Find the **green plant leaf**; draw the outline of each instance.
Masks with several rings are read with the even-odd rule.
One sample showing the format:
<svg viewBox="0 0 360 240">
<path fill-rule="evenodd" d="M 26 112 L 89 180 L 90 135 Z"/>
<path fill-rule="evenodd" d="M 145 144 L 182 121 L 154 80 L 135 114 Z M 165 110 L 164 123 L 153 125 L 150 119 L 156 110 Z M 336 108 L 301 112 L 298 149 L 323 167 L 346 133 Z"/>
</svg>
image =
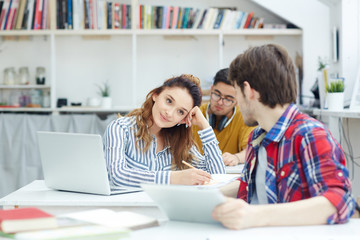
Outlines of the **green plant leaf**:
<svg viewBox="0 0 360 240">
<path fill-rule="evenodd" d="M 325 61 L 323 61 L 319 56 L 318 58 L 318 71 L 320 71 L 326 67 L 327 65 Z"/>
<path fill-rule="evenodd" d="M 99 90 L 98 92 L 100 96 L 105 97 L 109 97 L 110 95 L 110 86 L 108 82 L 106 81 L 105 83 L 104 81 L 102 85 L 96 84 L 96 86 L 97 86 Z"/>
<path fill-rule="evenodd" d="M 344 92 L 344 81 L 341 79 L 338 80 L 330 82 L 330 86 L 327 86 L 327 91 L 331 93 L 340 92 Z"/>
</svg>

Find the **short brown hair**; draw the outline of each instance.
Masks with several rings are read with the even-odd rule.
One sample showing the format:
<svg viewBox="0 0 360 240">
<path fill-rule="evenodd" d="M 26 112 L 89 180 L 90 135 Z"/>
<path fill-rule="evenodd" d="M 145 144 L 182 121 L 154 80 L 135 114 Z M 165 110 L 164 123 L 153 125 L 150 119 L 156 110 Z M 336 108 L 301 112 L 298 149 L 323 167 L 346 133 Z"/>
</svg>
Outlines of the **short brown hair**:
<svg viewBox="0 0 360 240">
<path fill-rule="evenodd" d="M 250 48 L 235 58 L 230 65 L 229 72 L 229 80 L 240 87 L 243 92 L 244 88 L 244 81 L 248 82 L 252 88 L 259 92 L 260 96 L 260 102 L 272 108 L 279 104 L 282 106 L 288 103 L 296 103 L 297 92 L 297 88 L 294 65 L 286 49 L 280 45 L 272 44 L 268 44 L 266 45 Z"/>
</svg>

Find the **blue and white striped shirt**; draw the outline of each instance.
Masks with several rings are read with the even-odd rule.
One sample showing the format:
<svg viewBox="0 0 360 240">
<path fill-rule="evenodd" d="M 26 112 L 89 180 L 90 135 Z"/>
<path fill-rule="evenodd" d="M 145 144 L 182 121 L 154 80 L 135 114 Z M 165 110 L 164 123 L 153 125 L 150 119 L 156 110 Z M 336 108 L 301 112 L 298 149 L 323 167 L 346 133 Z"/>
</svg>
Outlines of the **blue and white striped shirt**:
<svg viewBox="0 0 360 240">
<path fill-rule="evenodd" d="M 156 154 L 156 140 L 155 135 L 147 152 L 142 151 L 145 145 L 143 140 L 139 141 L 139 148 L 136 147 L 136 139 L 135 134 L 138 130 L 135 116 L 119 118 L 113 121 L 108 125 L 103 138 L 104 144 L 104 149 L 108 173 L 112 189 L 128 187 L 139 187 L 141 183 L 170 184 L 170 177 L 172 162 L 172 155 L 168 146 Z M 225 169 L 222 157 L 222 153 L 218 146 L 218 142 L 214 133 L 211 127 L 198 132 L 203 145 L 204 156 L 199 153 L 194 145 L 190 151 L 197 159 L 192 162 L 193 166 L 213 174 L 225 173 Z"/>
</svg>

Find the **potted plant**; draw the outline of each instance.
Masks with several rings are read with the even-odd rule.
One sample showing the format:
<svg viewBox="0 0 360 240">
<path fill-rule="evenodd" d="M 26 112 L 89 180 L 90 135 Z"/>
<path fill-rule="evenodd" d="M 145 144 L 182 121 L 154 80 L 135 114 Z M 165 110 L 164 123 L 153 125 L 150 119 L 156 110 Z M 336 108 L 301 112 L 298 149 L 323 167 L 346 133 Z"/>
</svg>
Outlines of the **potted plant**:
<svg viewBox="0 0 360 240">
<path fill-rule="evenodd" d="M 99 92 L 98 92 L 101 97 L 101 107 L 106 108 L 111 108 L 112 104 L 112 98 L 110 96 L 110 86 L 108 82 L 106 81 L 105 83 L 104 81 L 102 85 L 97 85 L 99 89 Z"/>
<path fill-rule="evenodd" d="M 327 86 L 327 97 L 328 109 L 332 111 L 339 111 L 343 110 L 344 94 L 344 79 L 340 79 L 342 78 L 338 79 L 337 79 L 330 82 L 330 85 Z"/>
<path fill-rule="evenodd" d="M 325 60 L 321 59 L 321 57 L 318 57 L 318 71 L 321 71 L 327 67 L 327 64 Z"/>
</svg>

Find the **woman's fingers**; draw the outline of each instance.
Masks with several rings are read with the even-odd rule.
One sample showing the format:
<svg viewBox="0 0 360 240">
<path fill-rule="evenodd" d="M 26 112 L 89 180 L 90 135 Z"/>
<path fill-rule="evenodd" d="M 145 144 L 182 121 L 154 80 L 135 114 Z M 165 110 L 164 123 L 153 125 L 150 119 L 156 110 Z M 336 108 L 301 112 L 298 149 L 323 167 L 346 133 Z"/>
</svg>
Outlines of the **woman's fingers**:
<svg viewBox="0 0 360 240">
<path fill-rule="evenodd" d="M 202 170 L 196 169 L 195 175 L 196 183 L 196 184 L 201 185 L 202 185 L 210 181 L 211 179 L 211 175 L 208 173 Z"/>
</svg>

